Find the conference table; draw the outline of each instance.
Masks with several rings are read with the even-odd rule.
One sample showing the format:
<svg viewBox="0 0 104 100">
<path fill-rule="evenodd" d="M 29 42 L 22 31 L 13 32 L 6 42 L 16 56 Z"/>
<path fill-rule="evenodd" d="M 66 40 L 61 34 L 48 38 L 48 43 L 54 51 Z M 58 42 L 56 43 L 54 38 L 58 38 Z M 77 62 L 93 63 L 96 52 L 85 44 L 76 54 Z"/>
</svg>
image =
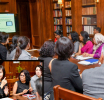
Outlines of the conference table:
<svg viewBox="0 0 104 100">
<path fill-rule="evenodd" d="M 12 98 L 10 99 L 19 100 L 30 100 L 26 97 L 20 96 L 13 96 L 9 98 Z M 36 98 L 34 99 L 30 99 L 33 100 L 39 100 Z"/>
<path fill-rule="evenodd" d="M 86 65 L 82 65 L 77 63 L 81 60 L 78 60 L 74 58 L 71 57 L 69 60 L 71 62 L 75 63 L 78 67 L 79 70 L 80 68 L 80 74 L 86 69 L 97 67 L 101 66 L 101 65 L 97 63 L 98 64 Z M 39 51 L 37 50 L 33 50 L 35 51 L 28 51 L 31 55 L 35 57 L 39 57 Z M 54 58 L 57 58 L 57 56 L 54 56 Z"/>
</svg>

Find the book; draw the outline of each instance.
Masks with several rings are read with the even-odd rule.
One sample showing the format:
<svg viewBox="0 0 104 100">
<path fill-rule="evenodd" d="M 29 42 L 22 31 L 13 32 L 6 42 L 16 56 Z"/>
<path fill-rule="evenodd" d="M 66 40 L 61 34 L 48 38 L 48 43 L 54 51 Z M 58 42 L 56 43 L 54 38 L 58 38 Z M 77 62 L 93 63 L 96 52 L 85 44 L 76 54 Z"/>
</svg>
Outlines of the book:
<svg viewBox="0 0 104 100">
<path fill-rule="evenodd" d="M 82 8 L 82 15 L 90 15 L 97 14 L 97 12 L 96 7 L 85 7 L 87 8 Z"/>
<path fill-rule="evenodd" d="M 95 0 L 82 0 L 82 5 L 95 3 Z"/>
</svg>

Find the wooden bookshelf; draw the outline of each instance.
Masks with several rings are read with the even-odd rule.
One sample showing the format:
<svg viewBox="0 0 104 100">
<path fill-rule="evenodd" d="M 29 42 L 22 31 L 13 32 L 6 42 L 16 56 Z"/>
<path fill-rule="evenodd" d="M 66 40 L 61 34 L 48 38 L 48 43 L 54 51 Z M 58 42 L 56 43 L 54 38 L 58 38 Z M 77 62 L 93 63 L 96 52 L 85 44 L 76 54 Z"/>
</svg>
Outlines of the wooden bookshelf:
<svg viewBox="0 0 104 100">
<path fill-rule="evenodd" d="M 82 7 L 90 7 L 95 6 L 95 3 L 92 3 L 88 4 L 82 4 Z"/>
<path fill-rule="evenodd" d="M 72 17 L 71 4 L 71 0 L 67 1 L 69 0 L 65 0 L 64 4 L 65 12 L 65 23 L 66 27 L 65 25 L 66 29 L 66 33 L 69 33 L 72 31 Z M 66 35 L 67 35 L 68 34 L 66 34 Z"/>
<path fill-rule="evenodd" d="M 54 25 L 53 23 L 54 27 L 54 31 L 52 32 L 55 32 L 57 30 L 62 30 L 63 32 L 63 17 L 62 19 L 63 15 L 62 9 L 61 5 L 58 4 L 58 1 L 54 0 L 56 1 L 53 0 L 52 3 L 53 1 L 53 17 L 54 23 L 53 21 Z"/>
<path fill-rule="evenodd" d="M 95 4 L 95 1 L 93 0 L 88 0 L 90 1 L 86 0 L 82 0 L 82 29 L 83 31 L 87 31 L 91 37 L 93 35 L 93 31 L 95 26 L 97 26 L 97 18 L 96 15 L 97 17 L 97 12 Z"/>
</svg>

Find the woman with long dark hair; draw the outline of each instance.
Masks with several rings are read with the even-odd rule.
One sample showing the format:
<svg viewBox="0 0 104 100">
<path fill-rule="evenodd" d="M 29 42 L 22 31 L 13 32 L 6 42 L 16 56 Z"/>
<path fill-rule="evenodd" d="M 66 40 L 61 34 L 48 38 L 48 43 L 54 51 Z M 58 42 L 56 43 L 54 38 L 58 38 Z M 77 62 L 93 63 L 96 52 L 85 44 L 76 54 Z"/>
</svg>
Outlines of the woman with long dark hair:
<svg viewBox="0 0 104 100">
<path fill-rule="evenodd" d="M 14 55 L 16 51 L 17 43 L 17 41 L 19 37 L 19 35 L 14 35 L 12 38 L 12 43 L 9 48 L 7 55 L 7 60 L 12 60 Z"/>
<path fill-rule="evenodd" d="M 3 98 L 8 97 L 9 92 L 8 91 L 7 81 L 5 77 L 4 79 L 5 75 L 5 69 L 1 64 L 0 66 L 0 98 Z"/>
<path fill-rule="evenodd" d="M 90 40 L 88 33 L 89 32 L 83 31 L 81 31 L 81 33 L 79 37 L 81 42 L 83 43 L 80 43 L 79 48 L 78 54 L 77 52 L 76 55 L 79 55 L 84 53 L 88 53 L 92 54 L 91 48 L 92 49 L 93 48 L 93 44 Z"/>
<path fill-rule="evenodd" d="M 72 40 L 72 41 L 74 45 L 74 53 L 77 53 L 79 49 L 79 37 L 77 32 L 75 31 L 73 31 L 69 33 L 68 36 L 69 39 Z"/>
<path fill-rule="evenodd" d="M 26 51 L 30 48 L 30 39 L 28 37 L 24 36 L 20 36 L 17 41 L 17 45 L 16 50 L 14 57 L 14 60 L 32 60 L 31 54 Z"/>
</svg>

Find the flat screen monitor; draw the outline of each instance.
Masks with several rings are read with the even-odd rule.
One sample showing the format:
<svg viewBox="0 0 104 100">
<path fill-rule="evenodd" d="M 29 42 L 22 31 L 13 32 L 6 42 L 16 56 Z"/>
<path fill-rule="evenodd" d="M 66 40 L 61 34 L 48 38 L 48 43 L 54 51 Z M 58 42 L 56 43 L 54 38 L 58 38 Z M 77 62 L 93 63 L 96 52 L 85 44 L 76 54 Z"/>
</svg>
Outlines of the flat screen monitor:
<svg viewBox="0 0 104 100">
<path fill-rule="evenodd" d="M 16 32 L 15 23 L 15 19 L 14 14 L 0 14 L 0 32 L 4 32 L 9 33 Z"/>
</svg>

